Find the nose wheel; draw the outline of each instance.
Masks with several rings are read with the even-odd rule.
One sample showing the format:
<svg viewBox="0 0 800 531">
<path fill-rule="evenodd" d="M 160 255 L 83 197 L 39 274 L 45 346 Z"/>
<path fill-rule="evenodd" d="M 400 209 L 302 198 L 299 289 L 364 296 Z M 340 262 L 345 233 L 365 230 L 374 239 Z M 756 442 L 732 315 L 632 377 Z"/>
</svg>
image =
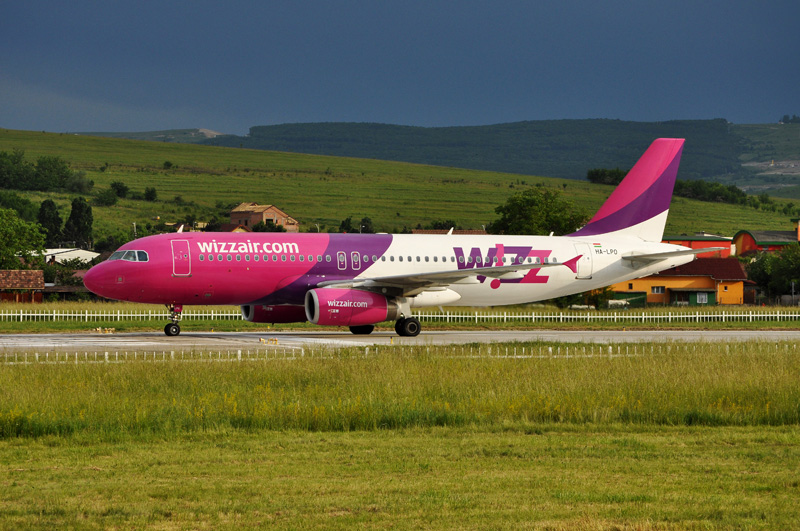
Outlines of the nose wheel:
<svg viewBox="0 0 800 531">
<path fill-rule="evenodd" d="M 182 305 L 167 305 L 167 308 L 170 313 L 170 318 L 172 322 L 167 324 L 164 328 L 164 331 L 167 336 L 176 336 L 180 334 L 180 329 L 179 322 L 182 316 Z"/>
</svg>

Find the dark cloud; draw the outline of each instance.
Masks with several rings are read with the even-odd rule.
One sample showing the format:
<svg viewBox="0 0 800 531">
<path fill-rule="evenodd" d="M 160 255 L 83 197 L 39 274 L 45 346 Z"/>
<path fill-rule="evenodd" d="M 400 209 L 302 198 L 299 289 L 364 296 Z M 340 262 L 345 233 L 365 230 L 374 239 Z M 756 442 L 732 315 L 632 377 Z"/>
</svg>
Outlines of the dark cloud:
<svg viewBox="0 0 800 531">
<path fill-rule="evenodd" d="M 800 113 L 797 23 L 800 3 L 784 1 L 760 3 L 737 0 L 726 2 L 565 2 L 321 1 L 151 3 L 10 2 L 0 20 L 1 127 L 54 131 L 155 129 L 201 127 L 242 134 L 251 125 L 312 121 L 364 121 L 419 125 L 461 125 L 537 119 L 602 117 L 641 121 L 722 117 L 738 123 L 770 122 L 787 113 Z"/>
</svg>

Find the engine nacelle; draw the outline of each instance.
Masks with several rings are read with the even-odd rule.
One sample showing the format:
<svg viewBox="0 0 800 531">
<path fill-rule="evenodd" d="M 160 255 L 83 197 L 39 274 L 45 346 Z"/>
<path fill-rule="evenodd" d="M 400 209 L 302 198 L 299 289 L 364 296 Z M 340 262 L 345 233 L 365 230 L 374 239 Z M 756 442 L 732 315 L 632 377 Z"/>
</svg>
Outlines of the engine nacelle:
<svg viewBox="0 0 800 531">
<path fill-rule="evenodd" d="M 314 324 L 333 326 L 355 326 L 368 325 L 399 318 L 399 306 L 394 300 L 373 292 L 350 289 L 326 288 L 319 288 L 308 291 L 305 298 L 305 310 L 307 320 Z"/>
<path fill-rule="evenodd" d="M 304 307 L 299 305 L 279 305 L 275 306 L 263 305 L 242 305 L 241 308 L 242 315 L 245 320 L 256 323 L 283 323 L 306 322 L 306 316 Z"/>
</svg>

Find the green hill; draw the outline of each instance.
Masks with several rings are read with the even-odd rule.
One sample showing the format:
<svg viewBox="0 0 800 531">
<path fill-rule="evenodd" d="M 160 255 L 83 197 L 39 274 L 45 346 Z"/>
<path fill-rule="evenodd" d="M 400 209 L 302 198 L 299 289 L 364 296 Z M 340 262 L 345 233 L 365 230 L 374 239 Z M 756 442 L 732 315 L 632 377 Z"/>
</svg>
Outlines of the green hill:
<svg viewBox="0 0 800 531">
<path fill-rule="evenodd" d="M 96 239 L 116 233 L 130 237 L 133 222 L 140 228 L 157 221 L 182 222 L 189 218 L 201 220 L 224 215 L 228 205 L 246 201 L 275 204 L 299 220 L 303 230 L 335 230 L 343 218 L 371 217 L 377 230 L 392 232 L 439 220 L 453 220 L 463 228 L 479 228 L 495 219 L 494 209 L 513 193 L 537 185 L 559 188 L 579 207 L 594 212 L 613 188 L 579 181 L 393 162 L 160 142 L 151 142 L 48 133 L 0 130 L 0 150 L 25 149 L 27 159 L 33 160 L 42 155 L 58 155 L 95 182 L 95 192 L 108 189 L 111 182 L 122 181 L 134 192 L 142 193 L 147 186 L 157 188 L 157 202 L 123 199 L 113 207 L 94 206 Z M 690 233 L 701 230 L 730 235 L 741 228 L 781 230 L 790 226 L 786 215 L 743 207 L 675 198 L 667 226 L 668 233 Z M 20 194 L 37 203 L 48 197 L 55 200 L 66 220 L 72 195 L 28 192 Z"/>
<path fill-rule="evenodd" d="M 202 142 L 210 145 L 401 161 L 426 164 L 583 180 L 590 168 L 607 167 L 628 169 L 656 137 L 679 137 L 687 139 L 680 175 L 681 179 L 707 179 L 743 172 L 738 159 L 741 139 L 724 120 L 675 121 L 652 123 L 597 119 L 593 120 L 569 120 L 529 121 L 486 126 L 426 128 L 380 124 L 336 123 L 292 124 L 252 127 L 246 137 L 223 135 Z"/>
</svg>

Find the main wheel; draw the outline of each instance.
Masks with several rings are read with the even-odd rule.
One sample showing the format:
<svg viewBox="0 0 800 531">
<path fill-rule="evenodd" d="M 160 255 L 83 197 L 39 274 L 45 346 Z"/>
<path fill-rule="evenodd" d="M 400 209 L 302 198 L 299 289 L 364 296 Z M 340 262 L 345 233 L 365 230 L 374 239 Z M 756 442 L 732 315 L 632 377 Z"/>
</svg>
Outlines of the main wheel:
<svg viewBox="0 0 800 531">
<path fill-rule="evenodd" d="M 413 337 L 418 336 L 421 330 L 421 326 L 419 320 L 412 317 L 398 320 L 395 326 L 396 331 L 400 336 L 409 337 Z"/>
<path fill-rule="evenodd" d="M 352 333 L 356 335 L 366 335 L 370 334 L 374 331 L 375 325 L 361 325 L 359 326 L 350 326 L 349 328 Z"/>
<path fill-rule="evenodd" d="M 180 334 L 180 326 L 176 323 L 169 323 L 164 327 L 164 331 L 167 336 L 176 336 Z"/>
</svg>

